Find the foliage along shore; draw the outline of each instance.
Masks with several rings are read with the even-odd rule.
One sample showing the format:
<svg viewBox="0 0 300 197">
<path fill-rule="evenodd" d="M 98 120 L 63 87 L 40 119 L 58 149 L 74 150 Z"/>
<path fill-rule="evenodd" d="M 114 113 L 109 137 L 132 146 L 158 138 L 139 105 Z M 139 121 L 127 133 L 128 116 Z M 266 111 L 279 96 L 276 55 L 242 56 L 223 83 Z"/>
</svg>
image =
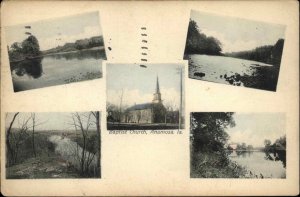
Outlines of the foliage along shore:
<svg viewBox="0 0 300 197">
<path fill-rule="evenodd" d="M 17 62 L 22 61 L 28 59 L 33 59 L 42 57 L 48 55 L 59 54 L 75 52 L 85 50 L 104 50 L 104 44 L 103 37 L 101 36 L 97 36 L 85 39 L 76 40 L 74 43 L 67 43 L 62 46 L 58 46 L 54 48 L 43 51 L 40 51 L 40 48 L 38 40 L 35 36 L 31 35 L 25 39 L 22 43 L 14 42 L 9 48 L 8 46 L 9 61 L 12 62 Z"/>
<path fill-rule="evenodd" d="M 280 38 L 274 45 L 259 46 L 252 50 L 242 51 L 227 53 L 222 53 L 222 43 L 218 39 L 211 36 L 207 36 L 203 33 L 201 31 L 196 22 L 190 19 L 188 30 L 185 50 L 184 53 L 184 59 L 187 59 L 187 55 L 194 54 L 216 55 L 219 56 L 232 57 L 236 58 L 249 60 L 261 62 L 274 65 L 276 67 L 280 67 L 281 58 L 283 50 L 284 43 L 284 39 Z"/>
</svg>

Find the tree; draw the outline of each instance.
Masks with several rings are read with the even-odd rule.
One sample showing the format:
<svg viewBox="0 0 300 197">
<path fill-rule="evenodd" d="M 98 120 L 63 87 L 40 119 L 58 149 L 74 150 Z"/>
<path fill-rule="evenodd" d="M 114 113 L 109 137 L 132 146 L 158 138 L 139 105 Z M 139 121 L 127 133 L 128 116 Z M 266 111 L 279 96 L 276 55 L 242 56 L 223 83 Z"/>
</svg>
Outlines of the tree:
<svg viewBox="0 0 300 197">
<path fill-rule="evenodd" d="M 34 137 L 35 132 L 34 134 L 35 130 L 35 123 L 36 125 L 35 118 L 35 113 L 33 113 L 31 114 L 32 124 L 32 144 L 34 157 L 36 157 L 35 141 L 35 135 Z"/>
<path fill-rule="evenodd" d="M 217 55 L 221 55 L 222 48 L 220 47 L 222 46 L 221 42 L 217 39 L 213 37 L 208 37 L 204 34 L 200 32 L 199 28 L 196 22 L 192 20 L 190 20 L 188 30 L 186 43 L 185 54 L 202 54 Z"/>
<path fill-rule="evenodd" d="M 94 115 L 94 116 L 96 120 L 95 122 L 96 126 L 98 142 L 96 147 L 97 153 L 97 158 L 98 156 L 97 163 L 97 172 L 99 172 L 99 177 L 101 177 L 101 166 L 100 162 L 101 156 L 101 137 L 100 120 L 100 112 L 98 111 L 94 112 L 91 113 Z"/>
<path fill-rule="evenodd" d="M 91 111 L 90 113 L 79 113 L 77 112 L 72 114 L 72 117 L 73 123 L 72 123 L 76 130 L 78 129 L 81 131 L 82 141 L 82 149 L 80 152 L 77 146 L 77 148 L 75 157 L 76 156 L 79 160 L 79 168 L 81 175 L 85 176 L 89 174 L 91 165 L 94 160 L 95 154 L 91 153 L 88 149 L 89 148 L 93 148 L 93 146 L 99 142 L 94 143 L 95 139 L 90 139 L 90 127 L 96 122 L 96 124 L 101 124 L 99 122 L 97 123 L 97 119 L 93 122 L 92 118 L 94 115 L 94 117 L 98 116 L 95 112 L 95 116 Z M 100 136 L 100 126 L 99 127 L 96 125 L 96 128 L 99 129 L 97 132 Z"/>
<path fill-rule="evenodd" d="M 225 130 L 228 126 L 232 127 L 236 125 L 232 116 L 234 114 L 231 112 L 219 112 L 205 113 L 207 112 L 200 113 L 192 113 L 191 118 L 191 124 L 192 122 L 191 131 L 193 136 L 193 140 L 192 144 L 194 151 L 198 151 L 217 152 L 223 152 L 225 151 L 224 147 L 229 137 Z"/>
<path fill-rule="evenodd" d="M 6 132 L 6 139 L 7 153 L 8 163 L 7 163 L 9 167 L 13 162 L 12 161 L 12 158 L 14 158 L 13 151 L 10 140 L 11 136 L 11 129 L 15 120 L 19 113 L 20 112 L 18 112 L 14 114 L 12 121 L 11 121 L 9 126 Z"/>
<path fill-rule="evenodd" d="M 39 43 L 36 37 L 32 35 L 31 34 L 28 38 L 23 41 L 21 45 L 22 45 L 22 50 L 23 54 L 27 55 L 28 56 L 37 56 L 41 54 Z"/>
<path fill-rule="evenodd" d="M 249 150 L 253 150 L 253 146 L 252 145 L 248 145 L 247 148 Z"/>
<path fill-rule="evenodd" d="M 242 143 L 241 148 L 242 150 L 246 150 L 247 148 L 246 143 Z"/>
<path fill-rule="evenodd" d="M 22 52 L 22 48 L 21 43 L 15 42 L 11 45 L 11 50 L 15 52 Z"/>
</svg>

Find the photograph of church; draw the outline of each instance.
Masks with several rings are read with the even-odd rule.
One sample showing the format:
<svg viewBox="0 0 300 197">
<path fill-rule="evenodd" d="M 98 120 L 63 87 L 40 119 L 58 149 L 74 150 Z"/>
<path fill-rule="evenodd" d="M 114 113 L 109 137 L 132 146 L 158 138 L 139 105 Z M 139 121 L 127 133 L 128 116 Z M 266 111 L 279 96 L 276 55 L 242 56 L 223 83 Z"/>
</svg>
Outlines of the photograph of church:
<svg viewBox="0 0 300 197">
<path fill-rule="evenodd" d="M 150 64 L 144 67 L 134 64 L 130 65 L 124 64 L 109 64 L 107 67 L 107 126 L 108 130 L 144 129 L 174 129 L 183 128 L 184 124 L 183 101 L 183 96 L 184 92 L 183 87 L 183 65 L 174 64 Z"/>
</svg>

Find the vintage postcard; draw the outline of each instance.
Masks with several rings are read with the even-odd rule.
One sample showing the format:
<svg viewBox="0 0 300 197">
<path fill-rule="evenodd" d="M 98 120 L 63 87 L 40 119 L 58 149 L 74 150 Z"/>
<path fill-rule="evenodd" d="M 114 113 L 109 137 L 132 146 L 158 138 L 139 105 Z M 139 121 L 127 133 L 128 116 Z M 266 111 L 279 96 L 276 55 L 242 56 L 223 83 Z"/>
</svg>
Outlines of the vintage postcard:
<svg viewBox="0 0 300 197">
<path fill-rule="evenodd" d="M 190 143 L 191 147 L 190 152 L 191 161 L 190 166 L 190 174 L 191 178 L 282 178 L 286 178 L 286 135 L 285 114 L 281 113 L 246 113 L 220 112 L 193 112 L 191 115 L 191 125 L 190 130 L 191 134 Z"/>
<path fill-rule="evenodd" d="M 37 113 L 34 112 L 30 113 L 19 112 L 11 113 L 6 113 L 5 127 L 6 147 L 6 179 L 41 179 L 64 178 L 101 178 L 101 173 L 100 154 L 101 149 L 100 112 L 95 112 L 73 112 L 65 113 L 61 112 Z"/>
<path fill-rule="evenodd" d="M 91 1 L 48 1 L 8 0 L 1 3 L 1 97 L 1 193 L 7 196 L 221 196 L 252 196 L 297 195 L 299 190 L 299 3 L 295 1 Z"/>
<path fill-rule="evenodd" d="M 98 12 L 91 12 L 77 15 L 29 23 L 21 25 L 4 27 L 6 37 L 13 87 L 15 92 L 63 84 L 94 79 L 102 77 L 102 60 L 107 58 L 104 48 L 104 42 Z"/>
<path fill-rule="evenodd" d="M 165 129 L 177 129 L 184 128 L 184 72 L 184 66 L 180 64 L 107 64 L 107 130 L 142 130 Z"/>
<path fill-rule="evenodd" d="M 184 59 L 189 60 L 189 77 L 195 79 L 246 87 L 272 91 L 276 91 L 282 56 L 284 45 L 285 26 L 281 25 L 261 22 L 226 16 L 221 16 L 193 10 L 191 12 L 184 54 Z"/>
</svg>

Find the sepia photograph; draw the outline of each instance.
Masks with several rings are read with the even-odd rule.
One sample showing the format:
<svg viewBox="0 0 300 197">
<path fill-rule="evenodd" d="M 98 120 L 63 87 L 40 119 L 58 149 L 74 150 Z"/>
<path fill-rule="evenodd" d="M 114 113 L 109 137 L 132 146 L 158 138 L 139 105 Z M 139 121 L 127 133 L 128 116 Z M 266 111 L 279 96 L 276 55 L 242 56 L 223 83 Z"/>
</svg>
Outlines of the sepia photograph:
<svg viewBox="0 0 300 197">
<path fill-rule="evenodd" d="M 191 112 L 190 143 L 190 178 L 235 178 L 282 179 L 286 179 L 286 142 L 285 117 L 285 113 L 244 113 L 222 112 Z"/>
<path fill-rule="evenodd" d="M 284 44 L 285 27 L 284 25 L 261 22 L 227 16 L 218 15 L 192 10 L 190 16 L 186 42 L 184 53 L 184 59 L 189 61 L 189 78 L 231 85 L 236 86 L 240 86 L 270 91 L 276 91 L 280 67 Z"/>
<path fill-rule="evenodd" d="M 108 64 L 107 69 L 107 130 L 147 130 L 170 129 L 180 129 L 184 128 L 184 72 L 184 66 L 180 64 L 146 64 L 142 65 L 134 64 Z"/>
<path fill-rule="evenodd" d="M 100 111 L 92 112 L 49 112 L 28 113 L 26 112 L 6 113 L 5 126 L 6 160 L 5 164 L 6 170 L 6 179 L 40 179 L 63 178 L 101 178 L 101 140 L 100 117 Z"/>
<path fill-rule="evenodd" d="M 102 78 L 102 60 L 106 59 L 103 36 L 100 24 L 100 20 L 98 11 L 59 18 L 43 20 L 35 22 L 29 22 L 25 24 L 13 26 L 8 26 L 4 28 L 6 36 L 7 48 L 8 53 L 14 92 L 16 92 L 45 87 L 95 79 Z"/>
</svg>

